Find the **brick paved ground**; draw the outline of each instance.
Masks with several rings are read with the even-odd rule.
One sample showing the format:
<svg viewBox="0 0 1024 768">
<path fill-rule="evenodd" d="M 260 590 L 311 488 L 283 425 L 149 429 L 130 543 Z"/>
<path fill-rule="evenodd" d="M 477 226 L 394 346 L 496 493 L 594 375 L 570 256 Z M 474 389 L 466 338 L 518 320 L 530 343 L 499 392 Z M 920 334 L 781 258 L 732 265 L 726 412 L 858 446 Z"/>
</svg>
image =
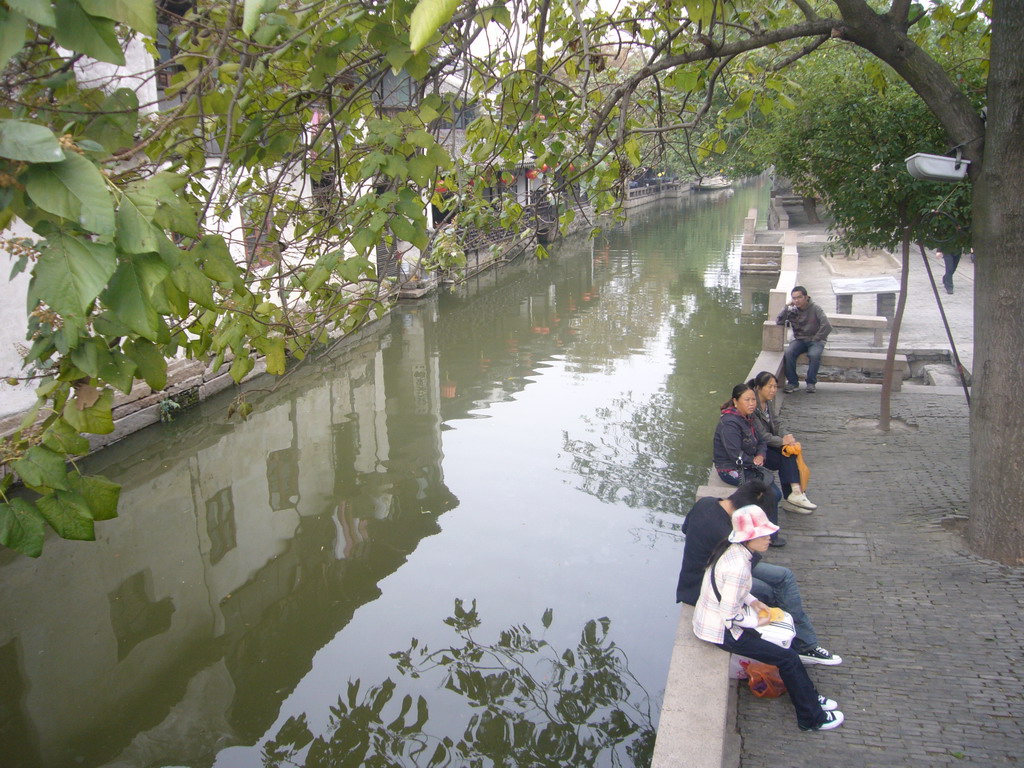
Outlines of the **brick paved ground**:
<svg viewBox="0 0 1024 768">
<path fill-rule="evenodd" d="M 1024 593 L 1024 569 L 1011 569 L 970 555 L 953 516 L 966 511 L 968 414 L 961 390 L 912 386 L 893 396 L 893 414 L 911 427 L 885 435 L 864 428 L 860 418 L 878 418 L 879 388 L 862 385 L 820 384 L 817 395 L 799 393 L 786 397 L 783 414 L 790 429 L 804 444 L 813 475 L 809 496 L 821 507 L 813 516 L 782 513 L 787 548 L 769 551 L 769 560 L 792 567 L 801 582 L 804 601 L 824 645 L 844 656 L 843 666 L 809 668 L 820 692 L 837 699 L 848 721 L 834 732 L 799 732 L 788 698 L 760 701 L 741 688 L 739 712 L 743 768 L 1015 765 L 1024 762 L 1024 628 L 1019 602 Z"/>
</svg>

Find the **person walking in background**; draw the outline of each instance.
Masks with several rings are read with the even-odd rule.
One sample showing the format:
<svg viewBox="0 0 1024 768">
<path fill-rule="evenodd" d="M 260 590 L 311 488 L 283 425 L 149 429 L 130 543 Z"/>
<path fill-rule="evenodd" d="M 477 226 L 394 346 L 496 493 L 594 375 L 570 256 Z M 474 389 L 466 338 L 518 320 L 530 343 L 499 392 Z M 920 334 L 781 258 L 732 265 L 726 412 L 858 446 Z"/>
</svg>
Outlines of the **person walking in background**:
<svg viewBox="0 0 1024 768">
<path fill-rule="evenodd" d="M 784 368 L 787 382 L 783 391 L 787 393 L 792 393 L 799 389 L 799 379 L 797 373 L 797 358 L 806 352 L 808 359 L 808 368 L 806 378 L 806 393 L 812 393 L 816 391 L 817 376 L 826 340 L 833 329 L 823 309 L 811 300 L 804 286 L 795 286 L 791 293 L 791 302 L 779 314 L 776 321 L 778 325 L 787 325 L 792 329 L 794 338 L 790 343 L 784 355 Z"/>
<path fill-rule="evenodd" d="M 798 653 L 794 649 L 774 644 L 763 638 L 756 628 L 770 623 L 770 609 L 751 593 L 752 578 L 751 563 L 754 553 L 764 553 L 769 545 L 769 536 L 779 529 L 769 521 L 760 506 L 743 506 L 732 514 L 730 535 L 715 551 L 704 575 L 699 598 L 693 614 L 693 631 L 698 638 L 733 653 L 777 667 L 796 711 L 798 727 L 807 731 L 830 730 L 842 724 L 844 717 L 836 702 L 819 694 L 810 678 Z"/>
<path fill-rule="evenodd" d="M 957 269 L 962 257 L 962 249 L 958 246 L 951 245 L 945 249 L 938 251 L 944 262 L 945 270 L 942 279 L 943 286 L 948 294 L 954 294 L 953 276 Z"/>
</svg>

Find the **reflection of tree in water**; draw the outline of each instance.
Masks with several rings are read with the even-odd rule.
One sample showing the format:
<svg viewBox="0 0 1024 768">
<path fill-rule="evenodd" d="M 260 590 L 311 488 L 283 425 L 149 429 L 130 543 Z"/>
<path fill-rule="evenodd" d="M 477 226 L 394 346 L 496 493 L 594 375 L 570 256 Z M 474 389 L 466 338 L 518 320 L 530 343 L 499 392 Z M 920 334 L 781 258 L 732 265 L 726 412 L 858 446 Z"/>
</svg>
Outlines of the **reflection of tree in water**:
<svg viewBox="0 0 1024 768">
<path fill-rule="evenodd" d="M 560 652 L 521 623 L 503 631 L 494 643 L 481 643 L 472 632 L 480 626 L 475 599 L 469 608 L 457 599 L 453 616 L 444 621 L 459 634 L 459 643 L 432 651 L 413 638 L 407 650 L 392 654 L 402 675 L 414 678 L 440 676 L 442 687 L 463 697 L 473 713 L 461 734 L 429 734 L 429 705 L 425 697 L 407 695 L 396 701 L 397 685 L 390 679 L 364 690 L 359 680 L 351 681 L 345 694 L 332 709 L 327 733 L 314 737 L 304 716 L 290 718 L 264 747 L 264 763 L 268 768 L 298 765 L 307 768 L 334 768 L 364 766 L 372 768 L 494 766 L 529 768 L 541 766 L 650 766 L 655 736 L 648 695 L 629 669 L 624 652 L 609 639 L 609 618 L 588 621 L 576 646 Z M 545 630 L 553 623 L 550 608 L 541 619 Z"/>
<path fill-rule="evenodd" d="M 668 377 L 665 389 L 641 400 L 634 392 L 626 392 L 584 420 L 587 436 L 563 435 L 563 449 L 571 459 L 570 471 L 578 477 L 577 488 L 602 500 L 669 514 L 683 514 L 689 505 L 680 506 L 680 499 L 692 499 L 698 486 L 705 483 L 712 456 L 712 437 L 720 414 L 719 407 L 744 374 L 760 343 L 757 331 L 762 318 L 742 317 L 736 292 L 721 287 L 701 288 L 680 296 L 689 312 L 669 318 L 670 342 L 675 368 Z M 650 524 L 660 526 L 654 518 Z"/>
</svg>

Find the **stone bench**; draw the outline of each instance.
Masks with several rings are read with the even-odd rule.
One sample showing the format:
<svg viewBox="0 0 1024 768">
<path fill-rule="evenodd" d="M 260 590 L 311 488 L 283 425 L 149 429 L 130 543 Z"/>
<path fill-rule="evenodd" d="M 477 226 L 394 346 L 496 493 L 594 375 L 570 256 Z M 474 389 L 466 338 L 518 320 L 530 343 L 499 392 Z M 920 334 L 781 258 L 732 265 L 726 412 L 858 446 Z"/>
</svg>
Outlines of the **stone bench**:
<svg viewBox="0 0 1024 768">
<path fill-rule="evenodd" d="M 868 294 L 876 296 L 876 315 L 890 318 L 894 316 L 897 295 L 900 289 L 900 281 L 890 274 L 881 276 L 854 278 L 835 278 L 831 280 L 832 290 L 836 298 L 836 310 L 838 314 L 851 314 L 853 296 L 859 294 Z"/>
<path fill-rule="evenodd" d="M 863 373 L 883 373 L 886 360 L 886 353 L 866 352 L 850 350 L 826 350 L 821 359 L 821 365 L 826 366 L 859 371 Z M 894 360 L 893 385 L 893 391 L 900 391 L 903 378 L 910 378 L 911 372 L 909 361 L 905 354 L 896 354 Z M 798 356 L 797 362 L 806 364 L 807 358 L 805 354 Z M 864 383 L 882 383 L 880 378 L 870 378 Z"/>
<path fill-rule="evenodd" d="M 884 342 L 884 333 L 890 325 L 887 317 L 875 315 L 863 315 L 828 313 L 828 319 L 833 327 L 840 328 L 868 329 L 874 332 L 873 346 L 881 347 Z"/>
</svg>

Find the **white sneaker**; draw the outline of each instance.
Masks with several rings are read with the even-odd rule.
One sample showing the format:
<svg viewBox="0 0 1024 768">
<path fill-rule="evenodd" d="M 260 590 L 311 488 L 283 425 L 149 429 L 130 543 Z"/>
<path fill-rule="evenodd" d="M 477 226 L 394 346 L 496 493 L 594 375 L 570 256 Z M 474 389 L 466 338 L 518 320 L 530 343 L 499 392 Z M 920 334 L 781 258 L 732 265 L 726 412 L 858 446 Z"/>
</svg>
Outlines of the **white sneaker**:
<svg viewBox="0 0 1024 768">
<path fill-rule="evenodd" d="M 805 493 L 801 491 L 798 493 L 791 493 L 789 497 L 785 500 L 792 506 L 800 507 L 806 510 L 812 511 L 817 509 L 817 505 L 811 502 L 807 497 Z"/>
<path fill-rule="evenodd" d="M 818 697 L 818 701 L 821 707 L 825 711 L 834 711 L 838 709 L 838 703 L 834 700 L 828 698 L 819 694 Z"/>
<path fill-rule="evenodd" d="M 830 730 L 836 728 L 842 724 L 844 720 L 844 715 L 840 710 L 825 711 L 825 721 L 819 725 L 810 727 L 800 726 L 800 729 L 806 731 L 821 731 Z"/>
</svg>

